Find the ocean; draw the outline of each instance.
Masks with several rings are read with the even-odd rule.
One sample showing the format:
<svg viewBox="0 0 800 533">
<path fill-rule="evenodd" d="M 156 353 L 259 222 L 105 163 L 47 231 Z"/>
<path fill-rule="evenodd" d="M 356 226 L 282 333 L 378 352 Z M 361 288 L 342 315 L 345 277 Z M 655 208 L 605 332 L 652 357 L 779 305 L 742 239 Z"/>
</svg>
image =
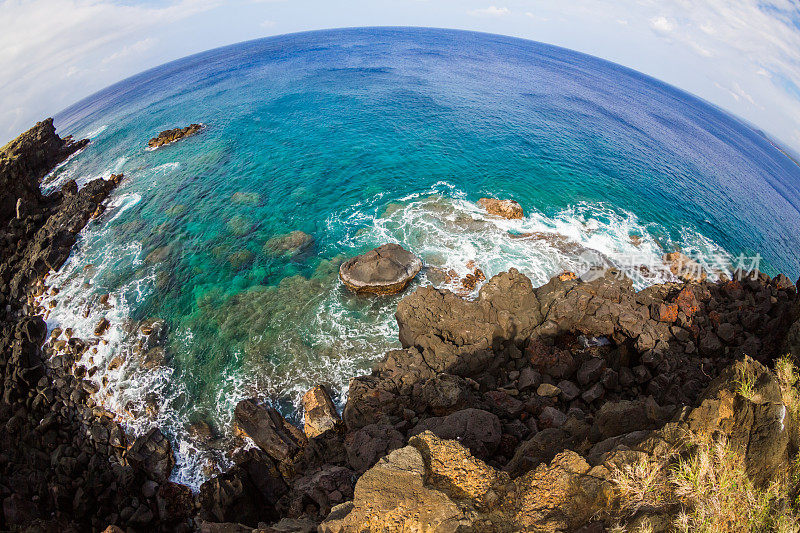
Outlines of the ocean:
<svg viewBox="0 0 800 533">
<path fill-rule="evenodd" d="M 338 264 L 346 258 L 387 242 L 398 242 L 421 257 L 427 266 L 408 290 L 423 284 L 443 285 L 441 272 L 469 273 L 472 260 L 489 277 L 515 266 L 538 285 L 564 270 L 580 270 L 592 256 L 624 269 L 639 287 L 675 278 L 659 267 L 662 254 L 679 249 L 706 262 L 712 279 L 744 259 L 771 274 L 784 272 L 795 280 L 800 272 L 800 168 L 752 126 L 697 98 L 660 81 L 600 59 L 540 43 L 493 35 L 436 29 L 370 28 L 299 33 L 237 44 L 178 60 L 119 82 L 56 115 L 58 133 L 91 138 L 91 144 L 44 180 L 48 191 L 73 178 L 80 183 L 123 171 L 126 179 L 114 193 L 106 213 L 85 229 L 68 263 L 49 282 L 61 289 L 48 319 L 49 327 L 72 327 L 76 335 L 89 338 L 102 316 L 112 323 L 103 343 L 83 361 L 101 387 L 96 400 L 117 412 L 133 433 L 158 424 L 171 438 L 179 458 L 174 479 L 195 487 L 228 460 L 233 408 L 240 399 L 258 396 L 300 424 L 299 395 L 318 382 L 328 384 L 343 403 L 349 378 L 367 372 L 387 349 L 399 347 L 394 312 L 400 297 L 362 298 L 348 293 L 337 280 Z M 494 219 L 475 204 L 482 196 L 516 199 L 526 211 L 523 220 Z M 163 130 L 192 123 L 206 125 L 200 134 L 152 151 L 146 141 Z M 313 243 L 301 250 L 283 250 L 276 239 L 296 230 L 311 236 Z M 145 340 L 139 331 L 154 324 L 156 333 Z"/>
</svg>

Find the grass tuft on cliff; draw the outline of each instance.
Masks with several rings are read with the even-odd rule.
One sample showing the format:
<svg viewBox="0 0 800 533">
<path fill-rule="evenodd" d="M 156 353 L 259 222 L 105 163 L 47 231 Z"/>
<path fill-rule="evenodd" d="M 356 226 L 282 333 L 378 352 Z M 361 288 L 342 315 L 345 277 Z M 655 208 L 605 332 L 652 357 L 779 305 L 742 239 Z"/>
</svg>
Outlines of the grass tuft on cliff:
<svg viewBox="0 0 800 533">
<path fill-rule="evenodd" d="M 800 455 L 796 456 L 785 472 L 764 487 L 758 487 L 747 477 L 743 455 L 730 448 L 726 441 L 687 433 L 681 446 L 662 457 L 643 456 L 637 463 L 624 465 L 612 472 L 612 481 L 618 497 L 618 507 L 615 512 L 617 524 L 613 531 L 672 531 L 714 533 L 775 532 L 800 532 Z M 797 365 L 788 355 L 776 361 L 775 368 L 787 413 L 787 423 L 797 443 L 800 415 L 800 378 Z M 738 393 L 745 397 L 753 390 L 745 375 L 737 383 Z"/>
</svg>

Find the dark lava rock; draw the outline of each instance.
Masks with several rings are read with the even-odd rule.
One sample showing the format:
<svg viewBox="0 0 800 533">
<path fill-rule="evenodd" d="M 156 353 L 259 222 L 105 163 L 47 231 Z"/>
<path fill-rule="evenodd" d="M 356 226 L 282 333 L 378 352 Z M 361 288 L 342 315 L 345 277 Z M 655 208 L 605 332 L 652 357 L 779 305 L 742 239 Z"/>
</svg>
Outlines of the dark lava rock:
<svg viewBox="0 0 800 533">
<path fill-rule="evenodd" d="M 419 434 L 427 430 L 444 439 L 453 439 L 457 440 L 466 447 L 477 457 L 484 459 L 492 457 L 499 444 L 501 437 L 501 427 L 500 420 L 496 415 L 480 409 L 468 408 L 443 417 L 435 417 L 426 419 L 417 424 L 409 433 L 409 437 Z"/>
<path fill-rule="evenodd" d="M 155 148 L 175 142 L 181 139 L 195 134 L 202 130 L 204 126 L 201 124 L 192 124 L 181 129 L 180 127 L 160 132 L 158 136 L 150 139 L 148 142 L 148 147 Z"/>
<path fill-rule="evenodd" d="M 27 213 L 36 210 L 44 200 L 39 187 L 39 182 L 52 168 L 89 143 L 88 139 L 75 142 L 69 137 L 62 139 L 56 134 L 52 118 L 48 118 L 4 146 L 0 152 L 0 215 L 0 227 L 4 227 L 7 222 L 16 217 L 18 203 Z"/>
<path fill-rule="evenodd" d="M 422 262 L 418 257 L 397 244 L 392 243 L 383 245 L 368 252 L 350 259 L 341 265 L 338 276 L 348 289 L 359 294 L 366 293 L 381 295 L 388 295 L 397 293 L 404 289 L 422 268 Z"/>
<path fill-rule="evenodd" d="M 405 439 L 392 425 L 370 424 L 351 433 L 345 438 L 345 445 L 349 464 L 356 472 L 363 472 L 370 468 L 382 457 L 394 450 L 403 446 Z"/>
<path fill-rule="evenodd" d="M 143 471 L 154 481 L 163 482 L 167 480 L 171 474 L 175 461 L 170 442 L 161 432 L 158 428 L 153 428 L 145 434 L 136 438 L 127 453 L 128 460 L 131 465 Z"/>
<path fill-rule="evenodd" d="M 277 461 L 283 461 L 289 459 L 299 452 L 306 442 L 306 437 L 300 430 L 288 422 L 274 408 L 258 406 L 253 399 L 239 401 L 234 414 L 237 428 L 242 431 L 249 437 L 263 450 Z"/>
</svg>

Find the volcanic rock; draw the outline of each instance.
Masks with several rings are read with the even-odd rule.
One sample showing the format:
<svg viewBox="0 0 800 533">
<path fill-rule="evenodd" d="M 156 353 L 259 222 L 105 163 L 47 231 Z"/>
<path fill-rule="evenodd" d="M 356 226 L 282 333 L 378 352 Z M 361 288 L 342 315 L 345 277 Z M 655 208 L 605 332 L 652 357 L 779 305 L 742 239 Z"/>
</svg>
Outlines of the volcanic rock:
<svg viewBox="0 0 800 533">
<path fill-rule="evenodd" d="M 306 444 L 306 438 L 301 431 L 284 419 L 274 408 L 259 406 L 253 399 L 239 401 L 236 407 L 234 415 L 237 428 L 243 432 L 254 441 L 257 445 L 276 461 L 282 461 L 292 458 Z"/>
<path fill-rule="evenodd" d="M 204 126 L 201 124 L 192 124 L 183 128 L 178 127 L 173 129 L 160 132 L 158 136 L 151 138 L 148 142 L 148 146 L 151 148 L 157 148 L 177 141 L 181 139 L 195 134 L 202 130 Z"/>
<path fill-rule="evenodd" d="M 470 450 L 476 457 L 486 459 L 492 456 L 500 442 L 502 428 L 499 419 L 496 415 L 480 409 L 468 408 L 443 417 L 434 417 L 423 420 L 414 427 L 408 435 L 412 436 L 417 435 L 425 431 L 429 431 L 443 439 L 455 439 Z"/>
<path fill-rule="evenodd" d="M 322 386 L 316 386 L 305 393 L 302 399 L 304 410 L 304 430 L 307 437 L 311 438 L 316 437 L 327 431 L 336 427 L 341 421 L 339 416 L 327 390 Z"/>
<path fill-rule="evenodd" d="M 662 259 L 672 273 L 679 278 L 686 281 L 701 281 L 707 279 L 707 274 L 703 269 L 701 265 L 681 252 L 673 252 L 664 255 Z"/>
<path fill-rule="evenodd" d="M 519 203 L 513 200 L 503 200 L 491 198 L 480 198 L 478 204 L 486 210 L 490 214 L 508 219 L 521 219 L 524 217 L 523 210 Z"/>
<path fill-rule="evenodd" d="M 52 168 L 89 143 L 88 139 L 74 142 L 70 136 L 62 140 L 56 133 L 52 118 L 47 118 L 0 149 L 0 190 L 4 191 L 0 197 L 0 228 L 16 216 L 18 204 L 23 216 L 38 209 L 44 200 L 39 188 L 39 182 Z"/>
<path fill-rule="evenodd" d="M 359 294 L 369 293 L 381 295 L 389 295 L 402 291 L 421 269 L 422 263 L 420 259 L 397 244 L 391 243 L 383 245 L 364 254 L 350 259 L 341 265 L 338 276 L 348 289 Z"/>
</svg>

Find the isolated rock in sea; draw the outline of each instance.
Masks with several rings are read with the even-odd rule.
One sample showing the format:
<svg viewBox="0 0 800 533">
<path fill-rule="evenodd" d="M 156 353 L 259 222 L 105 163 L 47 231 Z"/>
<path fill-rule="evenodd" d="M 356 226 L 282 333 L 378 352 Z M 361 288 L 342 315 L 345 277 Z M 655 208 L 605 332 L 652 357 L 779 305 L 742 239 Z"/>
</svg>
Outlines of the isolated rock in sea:
<svg viewBox="0 0 800 533">
<path fill-rule="evenodd" d="M 148 142 L 148 147 L 155 148 L 175 142 L 181 139 L 195 134 L 202 130 L 204 126 L 201 124 L 192 124 L 181 129 L 180 127 L 169 130 L 162 131 L 157 137 L 151 138 Z"/>
<path fill-rule="evenodd" d="M 504 200 L 492 198 L 480 198 L 477 204 L 482 207 L 490 214 L 508 219 L 522 219 L 524 216 L 523 210 L 520 204 L 513 200 Z"/>
<path fill-rule="evenodd" d="M 312 236 L 300 230 L 296 230 L 285 234 L 276 236 L 268 240 L 265 244 L 263 248 L 264 253 L 271 256 L 296 256 L 310 248 L 313 244 L 314 240 Z"/>
<path fill-rule="evenodd" d="M 341 421 L 331 398 L 327 390 L 323 386 L 319 385 L 304 393 L 302 400 L 304 411 L 304 430 L 307 437 L 312 438 L 316 437 L 336 427 Z"/>
<path fill-rule="evenodd" d="M 359 294 L 368 293 L 380 295 L 389 295 L 397 293 L 404 289 L 422 268 L 422 261 L 412 253 L 397 244 L 391 243 L 383 245 L 368 252 L 350 259 L 341 265 L 339 272 L 340 279 L 348 289 Z"/>
</svg>

